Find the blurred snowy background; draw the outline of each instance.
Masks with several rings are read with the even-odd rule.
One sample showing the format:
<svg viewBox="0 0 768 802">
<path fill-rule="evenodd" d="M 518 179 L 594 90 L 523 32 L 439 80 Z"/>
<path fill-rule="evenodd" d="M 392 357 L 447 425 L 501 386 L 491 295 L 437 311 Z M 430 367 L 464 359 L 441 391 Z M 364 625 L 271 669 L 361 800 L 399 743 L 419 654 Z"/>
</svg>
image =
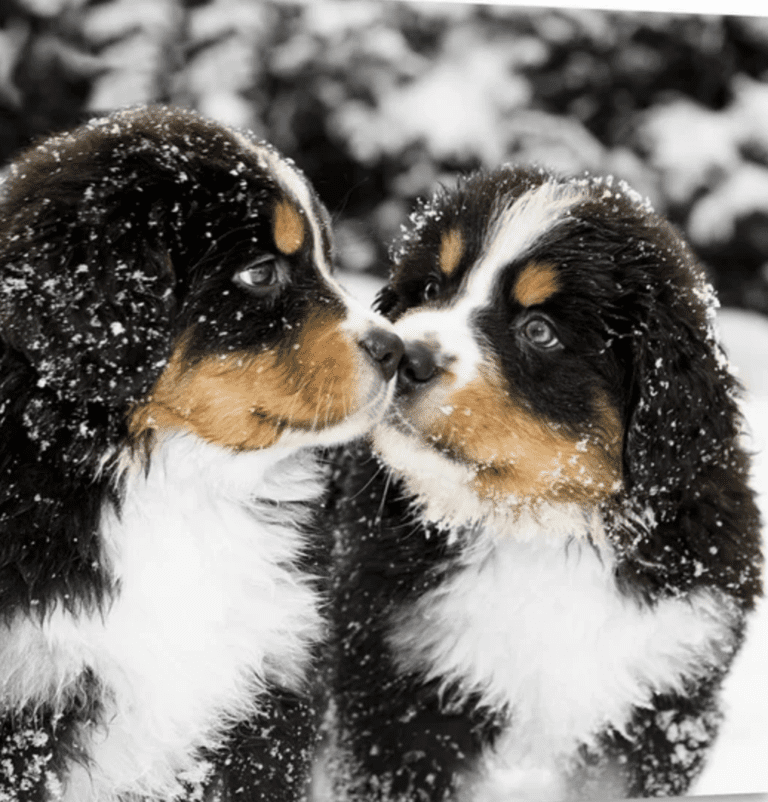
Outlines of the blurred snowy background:
<svg viewBox="0 0 768 802">
<path fill-rule="evenodd" d="M 292 157 L 305 170 L 335 217 L 340 266 L 351 289 L 370 298 L 386 272 L 387 244 L 397 235 L 416 197 L 468 170 L 507 161 L 535 161 L 569 174 L 588 169 L 624 178 L 683 229 L 709 271 L 724 306 L 720 319 L 725 344 L 749 391 L 745 404 L 757 459 L 755 479 L 768 520 L 768 213 L 768 17 L 680 15 L 374 0 L 308 0 L 304 3 L 251 0 L 0 0 L 0 168 L 31 139 L 125 105 L 154 101 L 192 107 L 230 125 L 248 127 Z M 763 606 L 726 690 L 730 714 L 712 763 L 696 789 L 701 795 L 768 792 L 768 605 Z"/>
<path fill-rule="evenodd" d="M 231 125 L 248 127 L 297 159 L 336 217 L 342 267 L 384 275 L 387 242 L 397 233 L 415 198 L 459 172 L 508 160 L 538 161 L 567 173 L 588 169 L 623 177 L 684 229 L 713 274 L 724 305 L 768 312 L 768 17 L 674 15 L 488 5 L 387 2 L 383 0 L 310 0 L 304 3 L 249 0 L 0 0 L 0 164 L 33 137 L 121 106 L 154 100 L 191 107 Z"/>
</svg>

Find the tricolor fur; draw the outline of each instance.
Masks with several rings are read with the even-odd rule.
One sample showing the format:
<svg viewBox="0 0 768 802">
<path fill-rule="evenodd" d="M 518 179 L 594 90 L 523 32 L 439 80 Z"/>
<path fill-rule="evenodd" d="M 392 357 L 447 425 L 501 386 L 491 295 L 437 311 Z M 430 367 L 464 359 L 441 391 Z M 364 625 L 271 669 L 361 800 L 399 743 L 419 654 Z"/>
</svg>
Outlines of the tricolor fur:
<svg viewBox="0 0 768 802">
<path fill-rule="evenodd" d="M 307 758 L 314 739 L 308 675 L 322 627 L 312 512 L 323 496 L 323 467 L 309 447 L 334 444 L 367 431 L 389 404 L 400 345 L 388 322 L 356 305 L 333 278 L 329 217 L 301 172 L 269 146 L 187 112 L 156 107 L 119 113 L 33 146 L 16 161 L 2 192 L 0 235 L 0 533 L 0 799 L 88 801 L 200 799 L 292 800 L 302 798 Z"/>
<path fill-rule="evenodd" d="M 678 234 L 627 186 L 595 178 L 564 180 L 540 170 L 506 167 L 468 178 L 422 205 L 395 251 L 391 276 L 377 303 L 406 345 L 394 408 L 374 431 L 372 449 L 346 450 L 334 493 L 339 539 L 333 611 L 336 651 L 326 764 L 337 799 L 478 802 L 609 798 L 684 794 L 698 774 L 719 726 L 718 688 L 743 638 L 745 619 L 762 590 L 759 522 L 740 439 L 737 387 L 713 334 L 713 296 L 700 268 Z"/>
</svg>

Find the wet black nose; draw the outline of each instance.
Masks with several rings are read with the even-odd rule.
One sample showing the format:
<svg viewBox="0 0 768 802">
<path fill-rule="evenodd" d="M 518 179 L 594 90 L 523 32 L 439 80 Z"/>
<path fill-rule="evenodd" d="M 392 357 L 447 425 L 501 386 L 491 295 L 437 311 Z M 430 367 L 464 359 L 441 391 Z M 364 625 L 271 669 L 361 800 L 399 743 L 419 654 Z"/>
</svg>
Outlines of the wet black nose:
<svg viewBox="0 0 768 802">
<path fill-rule="evenodd" d="M 381 371 L 385 380 L 389 381 L 394 376 L 403 353 L 403 344 L 399 337 L 392 332 L 382 328 L 375 327 L 370 329 L 360 341 L 360 345 L 369 355 Z"/>
<path fill-rule="evenodd" d="M 398 392 L 404 394 L 410 393 L 418 387 L 430 381 L 437 374 L 438 369 L 433 350 L 426 344 L 419 342 L 406 344 L 404 354 L 398 369 Z"/>
</svg>

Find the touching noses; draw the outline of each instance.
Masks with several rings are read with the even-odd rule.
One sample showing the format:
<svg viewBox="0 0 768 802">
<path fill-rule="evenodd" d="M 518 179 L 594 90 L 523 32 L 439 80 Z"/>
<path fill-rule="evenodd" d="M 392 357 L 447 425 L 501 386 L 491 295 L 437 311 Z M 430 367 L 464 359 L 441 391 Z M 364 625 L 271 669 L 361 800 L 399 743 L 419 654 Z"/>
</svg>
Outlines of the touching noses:
<svg viewBox="0 0 768 802">
<path fill-rule="evenodd" d="M 381 372 L 385 380 L 389 381 L 397 372 L 397 392 L 401 395 L 408 394 L 432 380 L 439 371 L 434 351 L 430 346 L 421 341 L 403 342 L 395 333 L 375 326 L 360 341 L 361 346 Z"/>
</svg>

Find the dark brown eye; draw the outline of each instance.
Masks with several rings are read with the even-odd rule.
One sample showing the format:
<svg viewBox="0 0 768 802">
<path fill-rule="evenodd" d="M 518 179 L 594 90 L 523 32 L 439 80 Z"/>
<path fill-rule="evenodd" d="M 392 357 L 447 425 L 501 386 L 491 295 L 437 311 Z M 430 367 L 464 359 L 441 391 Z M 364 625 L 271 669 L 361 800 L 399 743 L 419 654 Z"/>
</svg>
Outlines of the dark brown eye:
<svg viewBox="0 0 768 802">
<path fill-rule="evenodd" d="M 526 322 L 523 328 L 523 332 L 526 338 L 533 344 L 541 348 L 551 348 L 557 346 L 560 342 L 551 324 L 542 318 L 536 317 Z"/>
<path fill-rule="evenodd" d="M 426 302 L 433 300 L 439 295 L 441 288 L 439 282 L 433 279 L 426 283 L 422 291 L 422 300 Z"/>
<path fill-rule="evenodd" d="M 245 289 L 258 294 L 265 294 L 273 291 L 279 285 L 279 273 L 276 258 L 269 254 L 265 254 L 254 261 L 247 267 L 234 274 L 233 281 Z"/>
</svg>

